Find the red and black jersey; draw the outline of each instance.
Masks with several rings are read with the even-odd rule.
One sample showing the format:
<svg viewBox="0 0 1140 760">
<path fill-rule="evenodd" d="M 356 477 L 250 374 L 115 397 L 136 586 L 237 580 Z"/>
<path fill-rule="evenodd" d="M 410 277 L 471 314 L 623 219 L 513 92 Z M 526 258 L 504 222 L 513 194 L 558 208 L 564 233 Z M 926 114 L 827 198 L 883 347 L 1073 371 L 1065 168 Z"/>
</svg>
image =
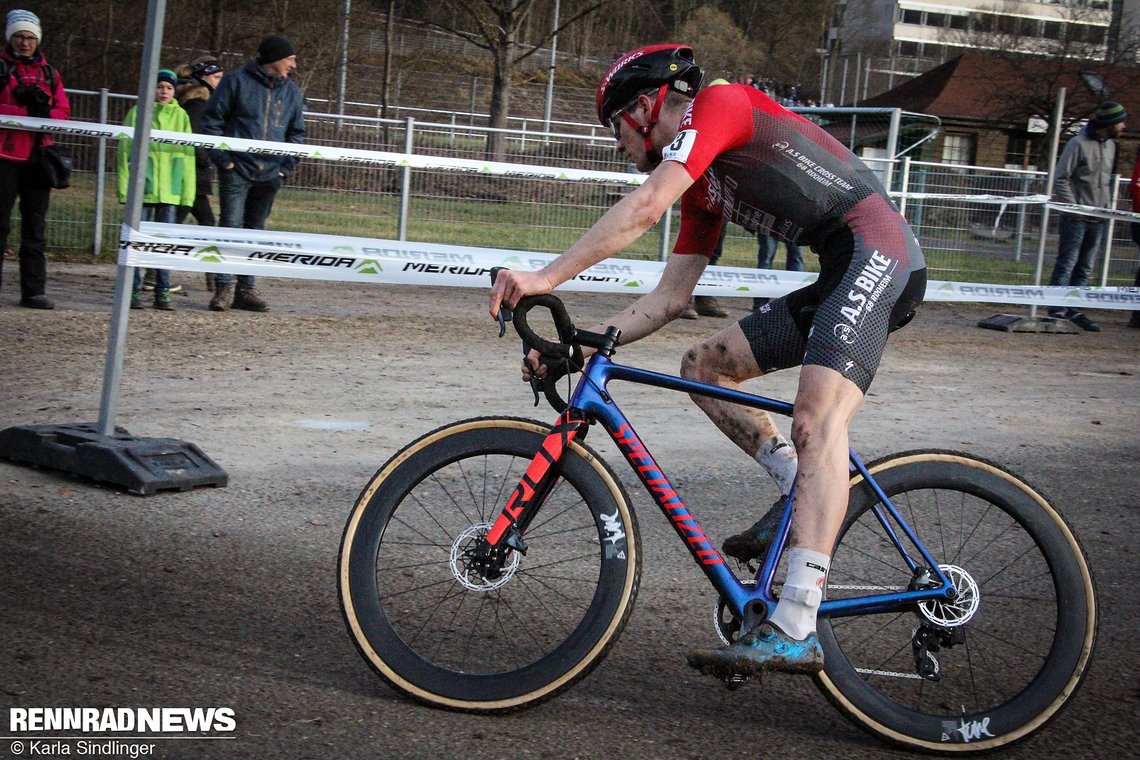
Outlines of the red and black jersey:
<svg viewBox="0 0 1140 760">
<path fill-rule="evenodd" d="M 844 218 L 861 200 L 876 194 L 887 200 L 885 189 L 870 168 L 822 128 L 784 108 L 755 88 L 742 85 L 711 85 L 700 92 L 687 110 L 675 140 L 662 151 L 663 160 L 680 162 L 697 182 L 682 196 L 682 220 L 675 253 L 712 255 L 722 225 L 729 220 L 752 231 L 771 234 L 787 242 L 810 245 L 825 256 L 824 240 L 849 222 Z"/>
</svg>

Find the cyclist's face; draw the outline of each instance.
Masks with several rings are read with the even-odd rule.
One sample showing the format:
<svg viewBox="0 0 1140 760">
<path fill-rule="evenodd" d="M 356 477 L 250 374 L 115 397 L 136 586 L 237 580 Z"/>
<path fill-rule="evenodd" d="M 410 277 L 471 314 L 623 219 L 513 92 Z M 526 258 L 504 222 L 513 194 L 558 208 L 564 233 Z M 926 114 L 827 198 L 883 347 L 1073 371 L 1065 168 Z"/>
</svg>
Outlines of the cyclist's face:
<svg viewBox="0 0 1140 760">
<path fill-rule="evenodd" d="M 612 116 L 610 121 L 617 141 L 617 149 L 618 153 L 636 166 L 638 170 L 643 172 L 650 171 L 653 167 L 649 165 L 646 159 L 646 150 L 644 137 L 630 121 L 640 126 L 643 122 L 643 115 L 640 111 L 639 104 L 635 103 Z"/>
</svg>

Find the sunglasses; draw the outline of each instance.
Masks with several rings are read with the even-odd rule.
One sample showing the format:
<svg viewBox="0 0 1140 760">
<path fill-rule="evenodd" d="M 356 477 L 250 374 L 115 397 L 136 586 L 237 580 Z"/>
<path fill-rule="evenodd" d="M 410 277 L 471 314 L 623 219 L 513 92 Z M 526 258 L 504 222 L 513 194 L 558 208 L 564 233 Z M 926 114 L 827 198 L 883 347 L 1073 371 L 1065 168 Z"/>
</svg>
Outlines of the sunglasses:
<svg viewBox="0 0 1140 760">
<path fill-rule="evenodd" d="M 621 137 L 620 133 L 621 123 L 624 121 L 632 121 L 632 117 L 627 116 L 627 112 L 637 104 L 636 99 L 625 106 L 612 113 L 608 120 L 614 135 L 615 139 L 620 141 Z"/>
</svg>

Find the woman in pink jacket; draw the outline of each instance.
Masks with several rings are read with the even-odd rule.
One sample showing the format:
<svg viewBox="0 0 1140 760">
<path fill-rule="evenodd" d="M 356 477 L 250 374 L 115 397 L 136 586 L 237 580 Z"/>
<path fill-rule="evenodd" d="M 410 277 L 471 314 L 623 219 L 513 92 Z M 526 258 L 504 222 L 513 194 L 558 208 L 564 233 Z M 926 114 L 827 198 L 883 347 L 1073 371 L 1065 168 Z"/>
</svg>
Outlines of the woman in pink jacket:
<svg viewBox="0 0 1140 760">
<path fill-rule="evenodd" d="M 0 130 L 0 254 L 6 249 L 11 225 L 11 213 L 18 197 L 20 202 L 21 241 L 19 250 L 21 305 L 29 308 L 52 309 L 55 304 L 45 296 L 46 276 L 46 218 L 51 192 L 40 159 L 41 148 L 53 144 L 49 134 L 17 129 Z M 48 64 L 39 50 L 42 34 L 38 16 L 26 10 L 13 10 L 8 13 L 5 38 L 9 41 L 0 54 L 0 114 L 58 119 L 69 119 L 70 108 L 58 73 Z"/>
</svg>

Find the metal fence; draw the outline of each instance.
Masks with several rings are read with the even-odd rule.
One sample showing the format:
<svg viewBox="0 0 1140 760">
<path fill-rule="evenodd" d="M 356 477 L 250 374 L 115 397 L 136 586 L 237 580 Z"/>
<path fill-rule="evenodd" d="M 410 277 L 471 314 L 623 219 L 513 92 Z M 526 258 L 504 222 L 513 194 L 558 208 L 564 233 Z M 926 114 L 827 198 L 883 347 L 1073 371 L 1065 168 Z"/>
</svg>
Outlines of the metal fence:
<svg viewBox="0 0 1140 760">
<path fill-rule="evenodd" d="M 279 195 L 269 224 L 275 229 L 551 252 L 563 251 L 630 187 L 607 185 L 460 174 L 446 171 L 365 167 L 335 162 L 304 161 Z M 923 245 L 932 279 L 1030 285 L 1035 281 L 1042 215 L 1041 205 L 997 205 L 967 200 L 901 199 L 899 203 Z M 430 114 L 427 121 L 306 113 L 306 143 L 462 158 L 484 158 L 489 128 L 479 125 L 480 115 L 446 112 Z M 867 148 L 866 136 L 890 133 L 889 117 L 881 113 L 826 117 L 827 129 L 855 149 L 900 192 L 1019 196 L 1044 193 L 1044 173 L 881 158 L 887 150 Z M 113 254 L 123 216 L 115 188 L 115 142 L 66 138 L 78 159 L 73 188 L 54 193 L 49 216 L 49 245 L 52 250 Z M 524 125 L 504 131 L 507 146 L 501 161 L 624 172 L 632 170 L 614 151 L 612 137 L 587 125 L 562 125 L 548 133 Z M 1130 285 L 1139 263 L 1127 224 L 1115 224 L 1099 273 L 1100 284 Z M 75 119 L 120 124 L 134 97 L 81 91 L 71 94 Z M 722 264 L 753 267 L 758 243 L 746 230 L 733 226 L 726 240 Z M 627 256 L 658 258 L 670 248 L 676 211 L 632 247 Z M 1050 224 L 1045 249 L 1048 267 L 1056 250 L 1055 222 Z M 783 266 L 784 249 L 780 246 L 775 266 Z M 1127 204 L 1128 192 L 1119 193 L 1122 208 Z"/>
</svg>

